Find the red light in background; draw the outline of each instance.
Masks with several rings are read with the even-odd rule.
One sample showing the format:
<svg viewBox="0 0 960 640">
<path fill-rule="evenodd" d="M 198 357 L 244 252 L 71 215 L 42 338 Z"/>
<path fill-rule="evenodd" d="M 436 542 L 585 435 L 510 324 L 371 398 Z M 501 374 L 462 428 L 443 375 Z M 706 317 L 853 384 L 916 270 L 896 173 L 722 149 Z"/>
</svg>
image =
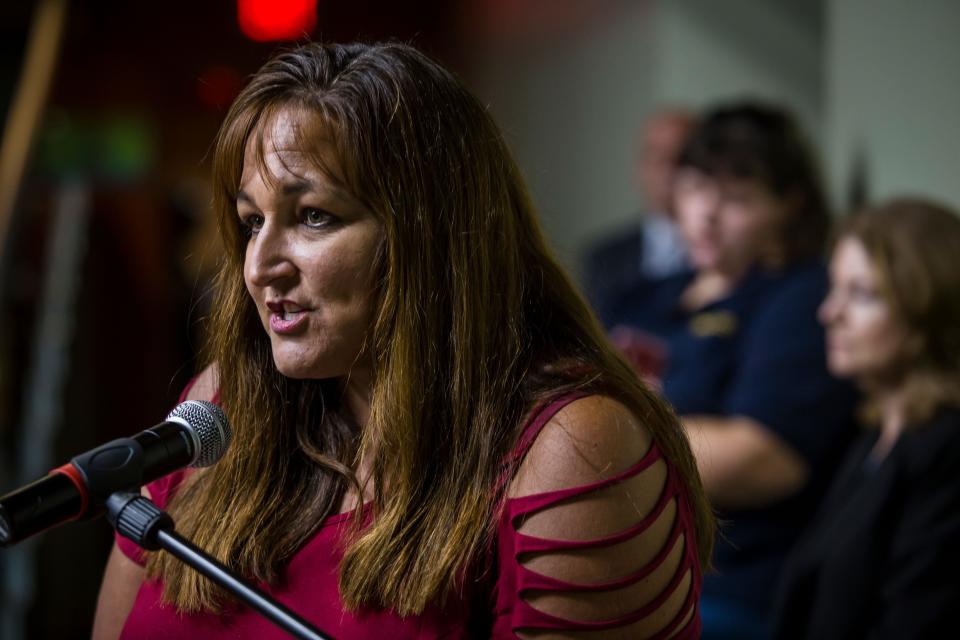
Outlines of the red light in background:
<svg viewBox="0 0 960 640">
<path fill-rule="evenodd" d="M 245 36 L 256 41 L 296 40 L 310 35 L 316 25 L 316 0 L 238 0 L 238 23 Z"/>
</svg>

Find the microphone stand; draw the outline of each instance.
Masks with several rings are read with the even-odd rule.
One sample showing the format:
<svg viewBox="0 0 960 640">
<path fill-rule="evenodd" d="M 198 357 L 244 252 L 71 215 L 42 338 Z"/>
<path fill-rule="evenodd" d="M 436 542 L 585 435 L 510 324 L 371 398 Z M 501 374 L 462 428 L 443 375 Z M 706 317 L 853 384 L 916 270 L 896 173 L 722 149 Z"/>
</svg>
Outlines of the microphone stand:
<svg viewBox="0 0 960 640">
<path fill-rule="evenodd" d="M 224 565 L 175 532 L 172 518 L 142 495 L 129 492 L 116 492 L 106 501 L 107 519 L 120 534 L 147 550 L 164 549 L 226 590 L 294 637 L 303 640 L 334 640 L 329 636 L 325 635 L 299 616 L 263 592 L 248 585 L 235 575 Z"/>
</svg>

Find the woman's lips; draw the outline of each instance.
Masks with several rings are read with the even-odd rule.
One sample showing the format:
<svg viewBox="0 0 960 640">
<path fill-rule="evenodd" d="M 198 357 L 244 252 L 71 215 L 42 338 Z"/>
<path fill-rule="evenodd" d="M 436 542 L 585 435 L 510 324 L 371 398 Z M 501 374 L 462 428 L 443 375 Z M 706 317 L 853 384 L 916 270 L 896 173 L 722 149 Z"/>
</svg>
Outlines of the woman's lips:
<svg viewBox="0 0 960 640">
<path fill-rule="evenodd" d="M 712 255 L 718 251 L 718 243 L 710 239 L 701 239 L 703 238 L 690 242 L 688 246 L 689 251 L 701 254 L 705 254 Z"/>
<path fill-rule="evenodd" d="M 276 300 L 265 303 L 270 311 L 269 322 L 271 330 L 278 334 L 290 334 L 296 332 L 301 329 L 306 322 L 307 318 L 306 314 L 307 310 L 290 300 Z"/>
<path fill-rule="evenodd" d="M 306 311 L 302 310 L 295 312 L 271 312 L 269 322 L 271 330 L 278 334 L 289 334 L 297 332 L 306 323 L 307 317 Z"/>
<path fill-rule="evenodd" d="M 828 352 L 839 352 L 844 351 L 845 347 L 845 343 L 842 339 L 828 333 L 826 339 L 826 348 Z"/>
</svg>

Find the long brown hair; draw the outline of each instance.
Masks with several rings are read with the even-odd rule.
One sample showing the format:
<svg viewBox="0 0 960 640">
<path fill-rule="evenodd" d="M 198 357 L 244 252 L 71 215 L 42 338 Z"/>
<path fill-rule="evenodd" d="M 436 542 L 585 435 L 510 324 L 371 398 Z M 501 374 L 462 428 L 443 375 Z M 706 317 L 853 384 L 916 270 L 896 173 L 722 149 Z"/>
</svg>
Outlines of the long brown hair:
<svg viewBox="0 0 960 640">
<path fill-rule="evenodd" d="M 486 109 L 448 71 L 406 45 L 311 45 L 274 57 L 254 77 L 232 106 L 218 137 L 214 159 L 214 203 L 226 249 L 210 326 L 211 359 L 219 365 L 222 403 L 234 426 L 234 446 L 217 466 L 192 477 L 170 506 L 180 531 L 240 572 L 270 582 L 325 518 L 335 510 L 361 458 L 372 468 L 374 492 L 372 523 L 349 540 L 340 572 L 340 589 L 347 606 L 381 606 L 412 615 L 458 588 L 492 535 L 507 454 L 515 444 L 523 418 L 539 400 L 564 389 L 585 388 L 614 396 L 632 409 L 685 478 L 695 508 L 700 559 L 707 563 L 713 542 L 713 522 L 687 442 L 673 413 L 638 382 L 631 368 L 612 349 L 591 312 L 545 244 L 519 171 Z M 244 238 L 234 210 L 247 141 L 261 135 L 265 120 L 284 107 L 297 109 L 333 138 L 339 161 L 338 180 L 380 218 L 385 240 L 377 264 L 377 314 L 367 342 L 374 370 L 368 423 L 360 430 L 343 406 L 338 381 L 288 380 L 274 370 L 269 343 L 242 282 Z M 164 580 L 166 597 L 186 611 L 218 606 L 217 590 L 161 554 L 151 559 L 147 569 Z M 312 125 L 300 130 L 307 153 Z"/>
<path fill-rule="evenodd" d="M 863 244 L 879 283 L 881 294 L 905 327 L 910 337 L 903 353 L 899 354 L 899 383 L 904 390 L 906 421 L 909 426 L 922 423 L 939 407 L 946 405 L 960 406 L 960 214 L 942 205 L 920 198 L 900 198 L 863 209 L 843 222 L 837 238 L 855 238 Z M 879 410 L 868 399 L 863 416 L 871 423 L 879 418 Z"/>
</svg>

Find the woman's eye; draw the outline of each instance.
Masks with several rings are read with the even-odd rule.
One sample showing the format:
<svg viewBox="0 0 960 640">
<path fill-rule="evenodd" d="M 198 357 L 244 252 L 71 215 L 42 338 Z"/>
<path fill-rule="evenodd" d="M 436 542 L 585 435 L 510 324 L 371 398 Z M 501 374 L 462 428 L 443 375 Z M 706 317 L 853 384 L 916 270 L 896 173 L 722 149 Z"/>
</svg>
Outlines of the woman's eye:
<svg viewBox="0 0 960 640">
<path fill-rule="evenodd" d="M 309 207 L 302 210 L 302 215 L 303 223 L 310 227 L 322 227 L 331 224 L 335 219 L 333 215 L 326 211 L 318 208 Z"/>
<path fill-rule="evenodd" d="M 741 206 L 750 205 L 754 199 L 754 194 L 747 189 L 739 188 L 732 188 L 725 191 L 723 195 L 724 201 L 729 204 Z"/>
<path fill-rule="evenodd" d="M 262 228 L 264 220 L 262 215 L 256 214 L 250 214 L 241 218 L 241 225 L 246 233 L 250 235 L 256 234 Z"/>
<path fill-rule="evenodd" d="M 872 288 L 860 285 L 855 285 L 850 288 L 850 295 L 851 299 L 862 302 L 866 302 L 868 303 L 878 301 L 880 298 L 879 292 Z"/>
</svg>

